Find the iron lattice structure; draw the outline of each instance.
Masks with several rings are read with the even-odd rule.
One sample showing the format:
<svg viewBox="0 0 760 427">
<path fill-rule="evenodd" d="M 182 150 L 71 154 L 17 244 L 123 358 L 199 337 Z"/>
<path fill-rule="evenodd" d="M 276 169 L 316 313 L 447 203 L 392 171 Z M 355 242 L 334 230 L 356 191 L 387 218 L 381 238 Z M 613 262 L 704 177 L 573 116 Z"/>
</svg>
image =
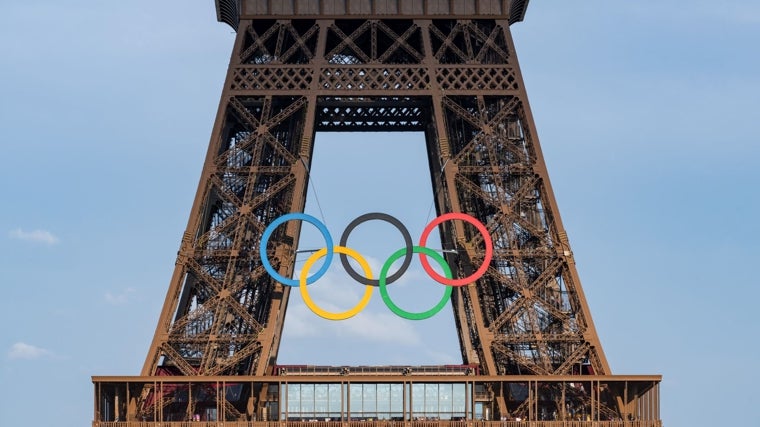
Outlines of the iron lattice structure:
<svg viewBox="0 0 760 427">
<path fill-rule="evenodd" d="M 258 244 L 266 226 L 285 213 L 303 212 L 315 131 L 421 131 L 425 134 L 437 212 L 466 212 L 485 224 L 494 243 L 494 254 L 486 275 L 471 285 L 455 289 L 452 301 L 464 365 L 477 366 L 480 376 L 532 375 L 543 378 L 610 374 L 584 295 L 549 181 L 510 33 L 510 25 L 523 19 L 528 0 L 218 0 L 218 18 L 238 30 L 217 117 L 199 185 L 158 325 L 141 375 L 145 376 L 226 377 L 230 376 L 262 378 L 273 375 L 290 289 L 272 280 L 261 264 Z M 446 222 L 440 229 L 446 258 L 456 277 L 468 276 L 484 259 L 482 235 L 462 222 Z M 293 275 L 299 223 L 288 222 L 273 233 L 266 251 L 273 265 L 286 277 Z M 527 413 L 532 401 L 526 400 L 522 408 L 509 407 L 507 396 L 494 391 L 498 413 Z M 163 405 L 145 385 L 140 406 L 154 408 Z M 224 400 L 223 410 L 235 418 L 247 410 Z M 557 402 L 560 388 L 544 390 Z M 614 413 L 615 398 L 603 409 Z M 623 398 L 618 407 L 634 405 Z"/>
</svg>

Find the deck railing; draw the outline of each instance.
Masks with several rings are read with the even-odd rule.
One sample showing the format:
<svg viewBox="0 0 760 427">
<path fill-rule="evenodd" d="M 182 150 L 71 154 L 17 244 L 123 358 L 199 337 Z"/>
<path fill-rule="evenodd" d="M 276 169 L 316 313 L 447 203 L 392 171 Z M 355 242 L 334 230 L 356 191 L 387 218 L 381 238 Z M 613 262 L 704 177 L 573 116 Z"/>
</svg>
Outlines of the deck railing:
<svg viewBox="0 0 760 427">
<path fill-rule="evenodd" d="M 348 421 L 344 422 L 336 421 L 277 421 L 265 422 L 259 421 L 255 422 L 241 421 L 199 421 L 177 422 L 149 421 L 109 422 L 102 422 L 96 421 L 92 423 L 92 427 L 662 427 L 662 422 L 658 420 L 638 421 L 520 421 L 381 421 Z"/>
</svg>

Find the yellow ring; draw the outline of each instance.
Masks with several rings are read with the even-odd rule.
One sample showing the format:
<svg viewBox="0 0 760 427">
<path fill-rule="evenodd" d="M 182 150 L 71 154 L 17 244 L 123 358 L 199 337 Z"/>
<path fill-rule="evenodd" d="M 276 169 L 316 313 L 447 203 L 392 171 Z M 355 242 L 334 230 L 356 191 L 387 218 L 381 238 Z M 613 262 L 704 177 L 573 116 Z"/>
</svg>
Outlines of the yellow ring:
<svg viewBox="0 0 760 427">
<path fill-rule="evenodd" d="M 344 320 L 352 317 L 359 313 L 369 303 L 374 287 L 369 285 L 365 285 L 365 291 L 364 295 L 358 304 L 354 307 L 346 311 L 338 313 L 332 313 L 324 310 L 316 305 L 312 300 L 308 292 L 307 285 L 307 280 L 310 268 L 317 260 L 327 254 L 327 248 L 323 248 L 310 256 L 306 261 L 300 273 L 299 282 L 299 287 L 301 295 L 305 303 L 314 313 L 323 318 L 330 320 Z M 360 265 L 364 271 L 365 277 L 369 279 L 373 278 L 369 264 L 366 261 L 359 253 L 352 249 L 341 246 L 334 246 L 333 252 L 347 255 L 356 260 Z"/>
</svg>

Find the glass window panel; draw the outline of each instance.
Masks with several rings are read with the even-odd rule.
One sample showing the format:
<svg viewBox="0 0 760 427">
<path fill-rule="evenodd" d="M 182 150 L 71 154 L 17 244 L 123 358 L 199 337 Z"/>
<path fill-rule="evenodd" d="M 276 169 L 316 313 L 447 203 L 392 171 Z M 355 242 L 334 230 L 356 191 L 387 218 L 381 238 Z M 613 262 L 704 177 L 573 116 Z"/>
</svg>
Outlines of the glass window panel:
<svg viewBox="0 0 760 427">
<path fill-rule="evenodd" d="M 386 413 L 390 412 L 391 408 L 391 394 L 390 392 L 391 384 L 377 384 L 377 409 L 378 413 Z"/>
<path fill-rule="evenodd" d="M 342 408 L 342 399 L 341 384 L 329 384 L 328 392 L 329 398 L 329 411 L 331 417 L 339 416 Z"/>
<path fill-rule="evenodd" d="M 362 384 L 350 384 L 350 410 L 352 418 L 360 417 L 362 412 Z"/>
<path fill-rule="evenodd" d="M 308 416 L 310 417 L 314 415 L 315 407 L 314 408 L 315 388 L 315 384 L 301 384 L 301 410 L 302 416 Z"/>
<path fill-rule="evenodd" d="M 390 384 L 377 384 L 377 405 L 378 419 L 384 420 L 390 418 L 391 404 L 390 388 Z"/>
<path fill-rule="evenodd" d="M 419 417 L 424 416 L 425 400 L 425 384 L 413 384 L 411 396 L 412 396 L 412 413 L 413 417 Z"/>
<path fill-rule="evenodd" d="M 460 418 L 465 416 L 466 398 L 466 384 L 452 384 L 452 413 L 454 417 Z"/>
<path fill-rule="evenodd" d="M 395 413 L 403 413 L 403 384 L 390 384 L 390 410 Z"/>
<path fill-rule="evenodd" d="M 484 413 L 483 415 L 484 410 L 483 406 L 483 402 L 476 402 L 475 405 L 475 411 L 474 416 L 476 420 L 482 420 Z"/>
<path fill-rule="evenodd" d="M 365 417 L 375 417 L 377 410 L 377 384 L 364 384 L 363 391 L 363 411 Z"/>
<path fill-rule="evenodd" d="M 329 401 L 328 394 L 328 384 L 315 384 L 314 401 L 314 409 L 316 414 L 322 419 L 329 411 L 328 405 Z"/>
<path fill-rule="evenodd" d="M 287 409 L 289 414 L 297 414 L 301 412 L 300 405 L 301 396 L 300 391 L 300 384 L 287 384 Z"/>
<path fill-rule="evenodd" d="M 442 419 L 450 419 L 453 408 L 453 393 L 452 388 L 453 384 L 439 384 L 439 410 Z"/>
<path fill-rule="evenodd" d="M 425 411 L 427 414 L 427 416 L 434 416 L 438 414 L 439 410 L 439 384 L 425 384 Z"/>
</svg>

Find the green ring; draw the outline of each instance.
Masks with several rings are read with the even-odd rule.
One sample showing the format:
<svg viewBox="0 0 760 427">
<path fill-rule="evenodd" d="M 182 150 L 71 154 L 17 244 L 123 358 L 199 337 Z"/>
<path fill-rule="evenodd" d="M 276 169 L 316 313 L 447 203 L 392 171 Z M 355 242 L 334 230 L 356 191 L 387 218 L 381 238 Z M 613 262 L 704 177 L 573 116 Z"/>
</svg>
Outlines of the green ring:
<svg viewBox="0 0 760 427">
<path fill-rule="evenodd" d="M 416 313 L 408 312 L 400 308 L 392 302 L 388 293 L 386 284 L 388 271 L 393 263 L 399 258 L 407 254 L 408 247 L 400 249 L 391 255 L 382 267 L 379 277 L 379 288 L 381 297 L 388 308 L 398 316 L 411 320 L 421 320 L 429 318 L 438 313 L 449 302 L 453 289 L 451 286 L 444 286 L 445 290 L 444 295 L 437 305 L 430 309 L 424 312 Z M 451 270 L 445 260 L 441 255 L 429 248 L 420 246 L 413 246 L 413 253 L 422 253 L 434 259 L 443 269 L 446 278 L 451 279 L 452 275 Z"/>
</svg>

